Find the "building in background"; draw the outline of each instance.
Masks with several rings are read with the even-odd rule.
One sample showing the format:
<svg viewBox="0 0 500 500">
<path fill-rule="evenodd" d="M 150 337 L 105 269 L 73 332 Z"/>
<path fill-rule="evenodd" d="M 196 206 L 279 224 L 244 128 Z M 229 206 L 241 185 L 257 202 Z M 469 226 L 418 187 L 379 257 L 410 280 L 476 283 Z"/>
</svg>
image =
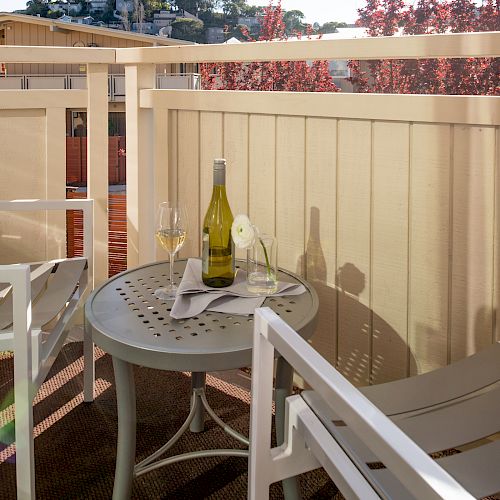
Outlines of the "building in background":
<svg viewBox="0 0 500 500">
<path fill-rule="evenodd" d="M 224 43 L 224 29 L 221 27 L 208 27 L 206 30 L 206 43 L 211 44 Z"/>
<path fill-rule="evenodd" d="M 99 47 L 145 47 L 183 45 L 193 43 L 185 41 L 120 30 L 111 29 L 87 24 L 84 17 L 81 23 L 74 22 L 75 18 L 66 14 L 58 20 L 18 14 L 0 13 L 0 45 L 17 46 Z M 86 66 L 75 64 L 14 64 L 2 62 L 0 53 L 0 89 L 24 90 L 39 89 L 86 89 Z M 110 182 L 123 184 L 125 179 L 125 86 L 124 67 L 120 65 L 109 65 L 109 146 Z M 68 185 L 84 185 L 86 181 L 86 109 L 67 109 L 67 163 Z M 157 66 L 158 75 L 157 84 L 158 88 L 167 88 L 188 89 L 199 88 L 200 81 L 196 65 L 169 64 Z"/>
</svg>

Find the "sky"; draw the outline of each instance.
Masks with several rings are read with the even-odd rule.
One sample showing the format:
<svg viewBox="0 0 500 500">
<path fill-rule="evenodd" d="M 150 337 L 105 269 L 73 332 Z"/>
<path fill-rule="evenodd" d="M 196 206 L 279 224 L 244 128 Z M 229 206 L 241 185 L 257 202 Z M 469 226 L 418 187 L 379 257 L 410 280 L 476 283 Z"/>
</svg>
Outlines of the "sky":
<svg viewBox="0 0 500 500">
<path fill-rule="evenodd" d="M 356 9 L 364 6 L 366 0 L 282 0 L 282 5 L 285 10 L 299 10 L 304 13 L 306 21 L 311 24 L 318 22 L 322 24 L 329 21 L 341 21 L 349 23 L 353 23 L 356 19 L 357 15 Z M 0 0 L 0 12 L 3 11 L 9 12 L 17 9 L 24 9 L 26 4 L 26 0 Z M 267 0 L 247 0 L 248 5 L 268 5 Z"/>
</svg>

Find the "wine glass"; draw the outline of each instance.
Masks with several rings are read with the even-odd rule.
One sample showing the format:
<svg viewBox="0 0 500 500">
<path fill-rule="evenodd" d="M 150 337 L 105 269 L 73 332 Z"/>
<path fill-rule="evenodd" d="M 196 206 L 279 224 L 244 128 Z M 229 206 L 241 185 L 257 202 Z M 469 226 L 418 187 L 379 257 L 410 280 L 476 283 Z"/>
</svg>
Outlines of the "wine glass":
<svg viewBox="0 0 500 500">
<path fill-rule="evenodd" d="M 154 293 L 157 298 L 161 300 L 167 300 L 175 298 L 178 286 L 174 284 L 173 277 L 174 256 L 183 245 L 186 237 L 187 229 L 187 215 L 185 207 L 181 204 L 166 201 L 159 204 L 156 219 L 155 234 L 162 247 L 169 253 L 170 267 L 170 280 L 167 286 L 157 289 Z"/>
</svg>

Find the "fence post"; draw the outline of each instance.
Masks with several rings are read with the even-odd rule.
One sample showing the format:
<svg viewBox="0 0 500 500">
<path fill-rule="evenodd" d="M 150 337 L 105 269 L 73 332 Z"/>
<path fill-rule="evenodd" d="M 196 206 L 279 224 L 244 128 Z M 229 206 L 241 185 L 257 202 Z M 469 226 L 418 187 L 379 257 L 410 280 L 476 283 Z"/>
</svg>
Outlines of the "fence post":
<svg viewBox="0 0 500 500">
<path fill-rule="evenodd" d="M 125 65 L 126 107 L 127 181 L 127 257 L 128 267 L 153 261 L 155 257 L 154 226 L 155 207 L 154 202 L 154 180 L 155 176 L 154 155 L 154 133 L 153 110 L 140 108 L 140 89 L 155 89 L 156 69 L 154 64 L 144 64 L 142 65 Z"/>
<path fill-rule="evenodd" d="M 65 199 L 66 193 L 66 110 L 63 106 L 59 108 L 46 108 L 46 115 L 46 194 L 45 199 L 50 200 Z M 47 231 L 46 240 L 46 255 L 48 259 L 62 258 L 66 256 L 66 214 L 62 211 L 47 211 L 46 216 Z"/>
<path fill-rule="evenodd" d="M 94 284 L 98 285 L 108 277 L 108 64 L 87 64 L 88 103 L 87 112 L 87 180 L 88 197 L 94 199 L 94 218 L 93 222 L 94 228 Z"/>
</svg>

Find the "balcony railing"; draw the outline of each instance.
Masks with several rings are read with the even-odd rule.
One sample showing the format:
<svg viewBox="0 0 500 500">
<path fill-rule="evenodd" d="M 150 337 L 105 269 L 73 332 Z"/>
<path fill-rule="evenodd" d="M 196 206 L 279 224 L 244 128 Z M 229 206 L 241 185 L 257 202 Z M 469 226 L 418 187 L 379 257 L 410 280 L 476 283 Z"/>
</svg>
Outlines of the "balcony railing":
<svg viewBox="0 0 500 500">
<path fill-rule="evenodd" d="M 390 95 L 158 90 L 155 64 L 241 61 L 495 57 L 500 55 L 500 32 L 387 38 L 260 43 L 217 46 L 194 46 L 116 49 L 86 48 L 0 47 L 0 60 L 5 62 L 87 64 L 87 90 L 0 90 L 0 172 L 5 181 L 0 187 L 0 198 L 62 198 L 65 193 L 65 112 L 69 107 L 88 109 L 88 196 L 95 199 L 95 270 L 97 283 L 107 277 L 108 205 L 107 153 L 108 65 L 124 63 L 127 130 L 127 174 L 128 266 L 166 257 L 154 243 L 154 208 L 160 200 L 177 198 L 189 203 L 190 235 L 182 255 L 200 255 L 200 224 L 210 196 L 212 158 L 223 156 L 228 160 L 228 191 L 233 213 L 247 213 L 262 231 L 276 233 L 279 243 L 279 265 L 305 275 L 317 288 L 321 304 L 318 332 L 313 341 L 316 348 L 358 384 L 374 383 L 426 371 L 469 354 L 500 337 L 500 188 L 500 97 L 473 96 Z M 28 222 L 9 221 L 2 215 L 2 256 L 26 254 L 28 248 L 45 255 L 45 249 L 64 252 L 64 241 L 50 241 L 42 230 Z"/>
<path fill-rule="evenodd" d="M 87 88 L 87 82 L 86 75 L 78 74 L 61 74 L 47 75 L 28 74 L 24 75 L 14 75 L 0 76 L 0 90 L 35 90 L 48 89 L 71 90 L 82 90 Z M 161 89 L 178 89 L 195 90 L 201 88 L 201 75 L 194 73 L 158 73 L 156 88 Z M 111 102 L 116 102 L 125 101 L 125 75 L 121 74 L 110 74 L 108 77 L 108 97 Z"/>
</svg>

